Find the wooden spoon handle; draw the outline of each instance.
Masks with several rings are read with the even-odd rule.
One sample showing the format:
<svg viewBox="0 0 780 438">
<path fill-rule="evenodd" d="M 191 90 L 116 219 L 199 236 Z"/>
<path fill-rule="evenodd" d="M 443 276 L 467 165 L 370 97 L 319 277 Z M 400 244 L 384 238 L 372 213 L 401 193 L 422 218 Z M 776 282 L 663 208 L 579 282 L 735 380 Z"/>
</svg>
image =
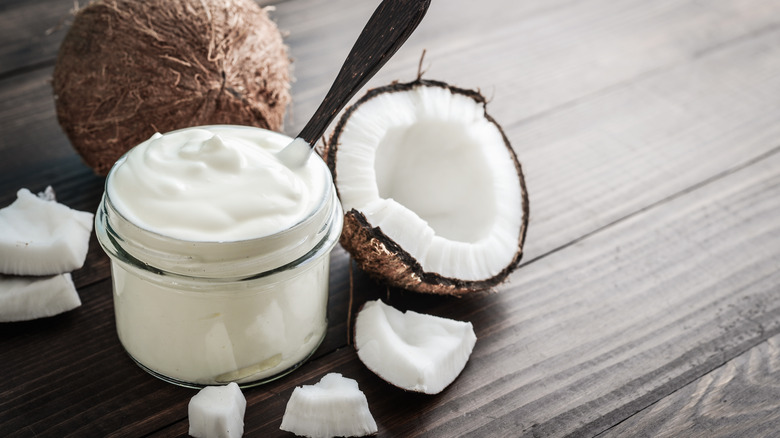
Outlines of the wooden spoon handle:
<svg viewBox="0 0 780 438">
<path fill-rule="evenodd" d="M 322 103 L 298 136 L 312 145 L 320 138 L 337 114 L 366 82 L 380 69 L 408 38 L 420 23 L 428 8 L 431 0 L 384 0 L 374 12 L 356 41 Z"/>
</svg>

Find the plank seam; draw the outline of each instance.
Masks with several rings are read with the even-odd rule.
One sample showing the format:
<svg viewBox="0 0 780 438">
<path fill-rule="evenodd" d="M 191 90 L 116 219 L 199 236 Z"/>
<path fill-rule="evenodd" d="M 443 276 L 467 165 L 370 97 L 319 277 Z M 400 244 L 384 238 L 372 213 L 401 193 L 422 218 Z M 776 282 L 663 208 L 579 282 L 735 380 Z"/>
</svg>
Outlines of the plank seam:
<svg viewBox="0 0 780 438">
<path fill-rule="evenodd" d="M 574 107 L 582 103 L 608 94 L 624 88 L 641 80 L 652 78 L 661 74 L 704 58 L 730 48 L 743 42 L 761 36 L 773 33 L 780 30 L 780 22 L 774 22 L 770 24 L 722 42 L 711 47 L 701 49 L 691 53 L 691 55 L 680 62 L 675 62 L 649 69 L 630 78 L 612 84 L 569 101 L 564 102 L 506 125 L 504 129 L 508 131 L 558 113 Z"/>
<path fill-rule="evenodd" d="M 754 342 L 749 344 L 742 349 L 738 350 L 727 356 L 724 355 L 723 361 L 710 369 L 697 376 L 693 376 L 686 382 L 667 394 L 660 397 L 642 408 L 637 410 L 623 419 L 594 435 L 594 438 L 602 436 L 637 415 L 648 410 L 655 406 L 660 402 L 672 396 L 693 384 L 702 378 L 721 369 L 735 359 L 753 349 L 763 344 L 768 343 L 769 339 L 780 333 L 780 330 L 773 330 L 767 333 L 765 326 L 761 322 L 756 321 L 752 318 L 746 317 L 745 321 L 749 322 L 756 325 L 759 333 Z"/>
<path fill-rule="evenodd" d="M 35 71 L 53 67 L 56 62 L 56 58 L 52 58 L 21 66 L 5 72 L 0 72 L 0 82 L 19 76 L 31 73 Z"/>
<path fill-rule="evenodd" d="M 520 264 L 519 268 L 525 267 L 567 248 L 579 243 L 589 238 L 614 226 L 673 200 L 700 189 L 734 173 L 756 164 L 773 156 L 780 153 L 780 144 L 771 149 L 736 166 L 718 173 L 675 193 L 656 201 L 616 219 L 600 227 L 594 229 L 562 245 L 552 249 Z"/>
</svg>

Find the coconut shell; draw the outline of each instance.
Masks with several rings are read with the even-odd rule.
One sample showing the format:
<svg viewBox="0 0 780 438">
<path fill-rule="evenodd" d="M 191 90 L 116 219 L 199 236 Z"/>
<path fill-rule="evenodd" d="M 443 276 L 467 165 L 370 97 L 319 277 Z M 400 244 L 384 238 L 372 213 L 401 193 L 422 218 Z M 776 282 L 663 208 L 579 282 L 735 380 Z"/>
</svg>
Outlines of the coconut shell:
<svg viewBox="0 0 780 438">
<path fill-rule="evenodd" d="M 58 119 L 71 142 L 87 164 L 99 174 L 106 174 L 115 161 L 127 150 L 154 134 L 192 126 L 212 124 L 240 124 L 280 131 L 286 107 L 290 100 L 290 61 L 279 30 L 264 10 L 251 0 L 100 0 L 78 11 L 59 51 L 52 81 Z"/>
<path fill-rule="evenodd" d="M 523 253 L 523 247 L 527 231 L 529 212 L 528 196 L 521 165 L 509 141 L 500 125 L 485 111 L 485 118 L 497 127 L 514 162 L 521 188 L 521 201 L 523 216 L 516 252 L 510 263 L 500 272 L 493 277 L 482 280 L 465 280 L 443 276 L 437 273 L 425 271 L 418 261 L 379 228 L 371 225 L 364 214 L 355 209 L 346 212 L 340 243 L 356 262 L 359 267 L 375 279 L 391 286 L 418 292 L 451 295 L 459 295 L 491 289 L 507 279 L 510 273 L 518 267 Z M 338 193 L 338 176 L 336 170 L 336 164 L 338 157 L 339 137 L 350 116 L 365 102 L 381 94 L 406 91 L 422 86 L 446 88 L 454 94 L 460 94 L 471 98 L 484 107 L 486 103 L 485 98 L 477 91 L 458 88 L 443 82 L 419 79 L 409 83 L 395 83 L 370 90 L 343 113 L 322 153 L 332 174 Z"/>
</svg>

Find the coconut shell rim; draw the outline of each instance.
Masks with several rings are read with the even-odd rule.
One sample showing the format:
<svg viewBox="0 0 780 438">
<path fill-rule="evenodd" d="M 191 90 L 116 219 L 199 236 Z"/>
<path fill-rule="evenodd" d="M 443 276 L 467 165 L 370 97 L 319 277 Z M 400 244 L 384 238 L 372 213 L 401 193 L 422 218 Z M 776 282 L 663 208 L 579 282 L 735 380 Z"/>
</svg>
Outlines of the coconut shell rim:
<svg viewBox="0 0 780 438">
<path fill-rule="evenodd" d="M 472 99 L 483 108 L 483 116 L 498 129 L 513 161 L 521 189 L 521 206 L 523 213 L 517 247 L 514 257 L 506 267 L 494 276 L 478 280 L 465 280 L 446 276 L 433 272 L 425 271 L 417 260 L 389 236 L 379 227 L 374 227 L 360 211 L 353 208 L 345 213 L 345 229 L 350 218 L 367 233 L 369 238 L 380 243 L 391 257 L 396 258 L 411 271 L 410 278 L 417 277 L 420 281 L 409 283 L 394 282 L 391 277 L 381 272 L 364 266 L 366 261 L 361 257 L 361 249 L 351 246 L 349 238 L 342 234 L 341 244 L 368 274 L 377 279 L 402 288 L 418 292 L 459 296 L 464 294 L 493 289 L 506 280 L 510 273 L 517 269 L 523 256 L 523 249 L 527 233 L 530 212 L 528 195 L 522 166 L 503 129 L 492 116 L 488 114 L 486 109 L 487 101 L 479 91 L 461 88 L 441 81 L 418 78 L 413 81 L 404 83 L 396 82 L 368 90 L 362 97 L 344 111 L 330 137 L 323 155 L 332 175 L 337 194 L 340 197 L 336 167 L 339 136 L 354 112 L 358 110 L 362 104 L 381 94 L 408 91 L 421 86 L 445 88 L 452 93 L 462 95 Z M 430 287 L 416 287 L 414 283 L 425 285 Z"/>
</svg>

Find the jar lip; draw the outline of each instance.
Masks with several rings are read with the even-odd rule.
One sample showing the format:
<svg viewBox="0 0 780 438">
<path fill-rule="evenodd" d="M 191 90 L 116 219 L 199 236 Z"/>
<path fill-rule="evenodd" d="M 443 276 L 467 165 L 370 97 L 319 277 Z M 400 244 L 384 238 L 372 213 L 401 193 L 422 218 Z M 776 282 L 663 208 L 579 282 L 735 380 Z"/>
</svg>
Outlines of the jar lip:
<svg viewBox="0 0 780 438">
<path fill-rule="evenodd" d="M 228 281 L 252 279 L 287 270 L 306 263 L 306 258 L 331 250 L 340 237 L 343 224 L 343 212 L 334 192 L 330 194 L 330 207 L 319 210 L 323 216 L 298 236 L 291 239 L 285 235 L 277 235 L 251 240 L 228 242 L 187 242 L 149 233 L 123 218 L 118 221 L 111 218 L 117 213 L 105 194 L 95 217 L 95 229 L 98 241 L 110 258 L 142 269 L 177 278 L 207 278 L 211 280 Z"/>
<path fill-rule="evenodd" d="M 332 195 L 333 191 L 332 180 L 327 172 L 323 172 L 323 177 L 325 180 L 323 195 L 318 204 L 301 219 L 290 227 L 274 233 L 245 239 L 227 240 L 210 240 L 182 239 L 152 230 L 144 227 L 128 219 L 116 206 L 112 201 L 108 190 L 109 178 L 110 178 L 114 168 L 112 168 L 105 180 L 104 185 L 105 203 L 110 206 L 113 214 L 120 217 L 122 221 L 131 226 L 146 233 L 156 237 L 157 239 L 196 244 L 202 246 L 232 244 L 238 244 L 259 241 L 257 240 L 279 238 L 293 234 L 310 223 L 327 205 Z M 117 162 L 117 164 L 124 160 L 124 154 Z"/>
<path fill-rule="evenodd" d="M 200 287 L 212 294 L 213 284 L 227 284 L 251 281 L 263 279 L 301 267 L 309 265 L 319 259 L 322 255 L 329 254 L 339 240 L 340 231 L 343 224 L 343 215 L 339 207 L 334 215 L 335 220 L 331 225 L 331 231 L 338 230 L 338 232 L 328 232 L 310 249 L 302 255 L 288 262 L 272 268 L 258 272 L 242 275 L 218 276 L 206 276 L 169 270 L 161 270 L 154 266 L 147 265 L 131 255 L 130 259 L 122 258 L 118 262 L 136 269 L 141 268 L 147 271 L 149 267 L 155 268 L 151 272 L 176 281 L 180 286 L 187 286 L 189 292 L 196 292 Z M 226 293 L 226 295 L 235 296 L 235 293 Z"/>
<path fill-rule="evenodd" d="M 95 219 L 95 227 L 98 241 L 111 258 L 119 259 L 144 269 L 156 270 L 162 273 L 204 278 L 246 278 L 284 267 L 304 256 L 324 242 L 340 238 L 343 215 L 330 172 L 324 162 L 317 163 L 322 166 L 323 189 L 318 192 L 319 201 L 305 216 L 293 225 L 280 231 L 247 239 L 227 240 L 187 240 L 150 230 L 131 220 L 118 210 L 111 198 L 109 188 L 113 173 L 126 158 L 126 153 L 114 165 L 106 178 L 103 197 Z M 263 130 L 261 128 L 239 127 L 243 129 Z M 222 127 L 230 127 L 230 125 L 212 125 Z M 280 137 L 284 135 L 267 131 Z"/>
<path fill-rule="evenodd" d="M 128 219 L 115 205 L 110 199 L 108 186 L 115 171 L 126 159 L 133 147 L 120 157 L 114 164 L 107 175 L 104 182 L 104 192 L 106 201 L 111 207 L 113 213 L 121 218 L 124 222 L 133 226 L 160 239 L 207 246 L 211 245 L 238 244 L 256 241 L 262 239 L 269 239 L 278 238 L 292 234 L 303 227 L 325 208 L 331 197 L 333 190 L 332 177 L 327 167 L 321 172 L 325 189 L 318 204 L 307 213 L 308 214 L 291 226 L 275 233 L 245 239 L 227 240 L 212 240 L 182 239 L 146 228 Z M 283 137 L 293 142 L 290 136 L 263 128 L 240 125 L 221 124 L 219 125 L 209 125 L 195 126 L 173 130 L 164 134 L 169 134 L 192 129 L 222 128 L 248 130 L 261 130 L 278 137 Z"/>
</svg>

